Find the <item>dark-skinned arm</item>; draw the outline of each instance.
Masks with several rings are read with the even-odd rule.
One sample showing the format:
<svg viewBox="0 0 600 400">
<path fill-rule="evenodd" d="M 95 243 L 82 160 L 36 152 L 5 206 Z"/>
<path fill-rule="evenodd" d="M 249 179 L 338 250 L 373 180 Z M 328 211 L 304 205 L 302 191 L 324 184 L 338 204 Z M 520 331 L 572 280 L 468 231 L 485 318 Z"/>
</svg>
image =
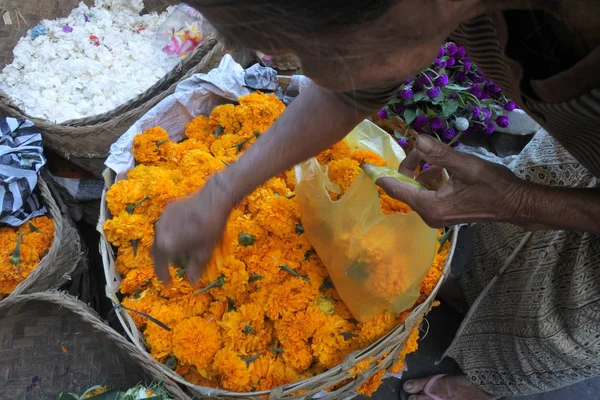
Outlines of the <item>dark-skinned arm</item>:
<svg viewBox="0 0 600 400">
<path fill-rule="evenodd" d="M 254 145 L 249 148 L 239 160 L 222 172 L 221 177 L 224 183 L 230 187 L 233 195 L 238 201 L 272 177 L 309 158 L 317 155 L 342 139 L 361 121 L 371 113 L 358 111 L 340 99 L 339 95 L 321 88 L 313 84 L 306 89 L 298 98 L 294 100 L 282 115 L 273 125 Z"/>
<path fill-rule="evenodd" d="M 312 84 L 289 106 L 272 127 L 247 150 L 240 159 L 218 174 L 209 179 L 203 189 L 192 197 L 171 204 L 166 208 L 155 229 L 155 241 L 153 251 L 156 275 L 163 281 L 168 283 L 171 279 L 168 268 L 169 262 L 173 257 L 185 254 L 189 259 L 186 275 L 190 281 L 195 283 L 199 280 L 201 271 L 210 259 L 215 246 L 222 236 L 230 213 L 236 204 L 248 194 L 271 178 L 300 162 L 316 155 L 339 141 L 370 113 L 358 111 L 338 95 Z"/>
</svg>

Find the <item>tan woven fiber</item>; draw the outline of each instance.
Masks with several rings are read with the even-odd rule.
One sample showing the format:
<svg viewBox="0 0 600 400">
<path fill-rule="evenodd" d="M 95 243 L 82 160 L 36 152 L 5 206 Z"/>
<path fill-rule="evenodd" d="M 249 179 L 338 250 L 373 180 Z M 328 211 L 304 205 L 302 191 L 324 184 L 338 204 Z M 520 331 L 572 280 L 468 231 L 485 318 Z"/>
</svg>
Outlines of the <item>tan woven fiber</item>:
<svg viewBox="0 0 600 400">
<path fill-rule="evenodd" d="M 177 399 L 186 400 L 190 399 L 178 386 L 169 380 L 146 353 L 140 351 L 107 325 L 88 307 L 74 298 L 60 292 L 46 292 L 12 297 L 0 303 L 0 376 L 0 399 L 56 399 L 59 392 L 66 391 L 80 394 L 92 385 L 107 385 L 111 388 L 123 390 L 134 386 L 141 382 L 149 384 L 154 381 L 163 382 L 167 390 Z M 38 382 L 34 387 L 31 382 Z"/>
<path fill-rule="evenodd" d="M 404 323 L 398 326 L 384 337 L 364 350 L 349 354 L 342 364 L 322 374 L 309 379 L 291 384 L 268 391 L 252 393 L 237 393 L 193 385 L 158 362 L 153 361 L 157 368 L 161 368 L 166 375 L 185 386 L 198 395 L 214 398 L 233 399 L 258 399 L 258 396 L 267 395 L 269 399 L 292 399 L 296 400 L 309 399 L 315 394 L 342 382 L 350 377 L 349 371 L 359 362 L 371 358 L 370 367 L 360 374 L 354 380 L 335 392 L 330 392 L 321 399 L 330 400 L 345 398 L 369 378 L 382 369 L 388 370 L 396 361 L 411 332 L 431 309 L 436 296 L 444 280 L 450 273 L 450 266 L 456 246 L 458 229 L 455 229 L 452 239 L 452 246 L 442 276 L 435 289 L 425 301 L 413 310 Z M 106 204 L 106 191 L 103 196 L 98 229 L 101 234 L 100 250 L 103 260 L 103 265 L 107 283 L 106 293 L 115 306 L 119 307 L 120 303 L 118 296 L 121 277 L 115 268 L 115 254 L 114 249 L 108 242 L 102 227 L 104 223 L 110 216 Z M 117 316 L 126 334 L 136 347 L 142 352 L 146 351 L 143 334 L 139 331 L 130 315 L 123 308 L 118 308 Z M 303 394 L 297 394 L 301 389 Z"/>
<path fill-rule="evenodd" d="M 86 118 L 68 121 L 58 124 L 50 121 L 29 116 L 13 103 L 4 93 L 0 92 L 0 115 L 13 117 L 30 119 L 42 132 L 45 145 L 87 170 L 99 176 L 104 168 L 103 163 L 108 154 L 109 147 L 119 137 L 136 121 L 151 108 L 174 91 L 177 83 L 195 73 L 205 73 L 216 67 L 224 55 L 228 52 L 243 66 L 247 66 L 250 61 L 249 53 L 225 45 L 224 41 L 216 37 L 211 37 L 199 46 L 194 53 L 180 62 L 171 72 L 149 89 L 128 102 L 106 113 Z M 0 21 L 0 65 L 4 65 L 12 61 L 12 50 L 20 38 L 43 18 L 50 19 L 67 16 L 73 8 L 77 6 L 80 0 L 0 0 L 0 15 L 9 12 L 14 25 L 4 25 Z M 147 11 L 164 11 L 168 5 L 177 3 L 177 0 L 144 0 Z M 19 17 L 20 25 L 15 24 L 19 14 L 29 22 L 26 26 Z M 92 4 L 93 0 L 85 0 L 86 5 Z"/>
<path fill-rule="evenodd" d="M 38 181 L 38 187 L 45 205 L 54 221 L 55 230 L 52 246 L 48 253 L 40 262 L 38 266 L 5 300 L 0 301 L 0 304 L 14 296 L 44 291 L 49 289 L 58 288 L 69 280 L 71 275 L 80 263 L 82 256 L 79 234 L 72 225 L 65 208 L 60 198 L 53 190 L 49 179 L 45 180 L 42 175 Z"/>
</svg>

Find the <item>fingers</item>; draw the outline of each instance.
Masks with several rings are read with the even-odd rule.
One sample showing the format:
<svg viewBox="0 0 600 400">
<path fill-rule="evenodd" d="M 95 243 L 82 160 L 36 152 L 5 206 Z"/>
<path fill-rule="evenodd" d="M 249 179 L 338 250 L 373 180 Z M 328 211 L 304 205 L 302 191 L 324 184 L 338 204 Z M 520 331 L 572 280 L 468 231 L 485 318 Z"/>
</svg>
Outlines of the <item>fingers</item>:
<svg viewBox="0 0 600 400">
<path fill-rule="evenodd" d="M 401 182 L 393 178 L 388 177 L 384 177 L 377 180 L 376 184 L 384 190 L 389 196 L 393 198 L 401 201 L 407 204 L 412 207 L 415 203 L 417 198 L 419 194 L 419 190 L 407 184 Z"/>
<path fill-rule="evenodd" d="M 444 182 L 443 176 L 444 168 L 437 166 L 433 166 L 428 169 L 424 171 L 422 171 L 416 179 L 419 183 L 425 187 L 430 190 L 438 190 L 442 186 Z"/>
<path fill-rule="evenodd" d="M 415 169 L 419 166 L 422 159 L 419 152 L 411 151 L 407 156 L 400 165 L 399 172 L 402 174 L 411 178 L 414 178 L 414 173 Z"/>
<path fill-rule="evenodd" d="M 169 271 L 169 263 L 170 255 L 166 252 L 160 250 L 158 246 L 155 244 L 152 249 L 152 255 L 154 259 L 154 269 L 155 273 L 159 280 L 166 284 L 170 283 L 171 277 Z"/>
<path fill-rule="evenodd" d="M 200 279 L 202 271 L 205 266 L 210 260 L 211 254 L 212 256 L 212 251 L 206 249 L 203 251 L 196 251 L 192 256 L 189 264 L 186 270 L 186 275 L 190 283 L 194 285 L 198 283 Z"/>
<path fill-rule="evenodd" d="M 417 141 L 417 148 L 418 152 L 424 160 L 430 164 L 446 168 L 455 173 L 476 171 L 481 160 L 474 156 L 462 153 L 456 151 L 446 144 L 427 135 L 420 135 Z"/>
</svg>

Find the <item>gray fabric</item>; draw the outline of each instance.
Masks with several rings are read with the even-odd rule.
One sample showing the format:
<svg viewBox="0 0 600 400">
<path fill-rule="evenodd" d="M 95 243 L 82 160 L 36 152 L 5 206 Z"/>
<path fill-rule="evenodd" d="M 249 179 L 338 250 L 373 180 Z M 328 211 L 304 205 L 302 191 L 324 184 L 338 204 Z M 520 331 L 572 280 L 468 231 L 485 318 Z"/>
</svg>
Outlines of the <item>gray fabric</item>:
<svg viewBox="0 0 600 400">
<path fill-rule="evenodd" d="M 495 395 L 526 395 L 557 389 L 600 374 L 600 235 L 561 231 L 541 231 L 534 234 L 482 301 L 449 352 L 472 382 L 485 391 Z M 522 178 L 539 184 L 583 188 L 600 188 L 600 182 L 556 141 L 544 131 L 540 131 L 520 155 L 512 159 L 507 166 Z M 467 300 L 471 305 L 496 274 L 527 233 L 524 229 L 508 224 L 487 223 L 478 224 L 468 264 L 461 278 L 461 284 Z M 492 161 L 501 162 L 503 160 L 484 156 Z"/>
</svg>

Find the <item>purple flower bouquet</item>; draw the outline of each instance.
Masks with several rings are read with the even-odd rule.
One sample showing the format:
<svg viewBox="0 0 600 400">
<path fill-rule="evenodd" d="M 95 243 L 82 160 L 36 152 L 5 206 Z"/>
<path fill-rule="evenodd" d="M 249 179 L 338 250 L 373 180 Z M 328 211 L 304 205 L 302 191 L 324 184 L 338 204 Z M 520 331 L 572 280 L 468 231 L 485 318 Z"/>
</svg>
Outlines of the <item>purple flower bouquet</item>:
<svg viewBox="0 0 600 400">
<path fill-rule="evenodd" d="M 504 114 L 517 108 L 515 103 L 504 96 L 498 86 L 484 76 L 468 57 L 464 48 L 452 42 L 447 42 L 440 49 L 438 56 L 432 65 L 418 74 L 414 79 L 407 80 L 399 90 L 397 98 L 393 99 L 379 114 L 380 118 L 385 119 L 392 115 L 397 115 L 407 123 L 407 132 L 393 132 L 400 145 L 407 143 L 408 127 L 420 133 L 430 134 L 451 145 L 457 145 L 462 137 L 477 134 L 489 135 L 495 132 L 496 126 L 506 128 L 511 121 Z"/>
</svg>

